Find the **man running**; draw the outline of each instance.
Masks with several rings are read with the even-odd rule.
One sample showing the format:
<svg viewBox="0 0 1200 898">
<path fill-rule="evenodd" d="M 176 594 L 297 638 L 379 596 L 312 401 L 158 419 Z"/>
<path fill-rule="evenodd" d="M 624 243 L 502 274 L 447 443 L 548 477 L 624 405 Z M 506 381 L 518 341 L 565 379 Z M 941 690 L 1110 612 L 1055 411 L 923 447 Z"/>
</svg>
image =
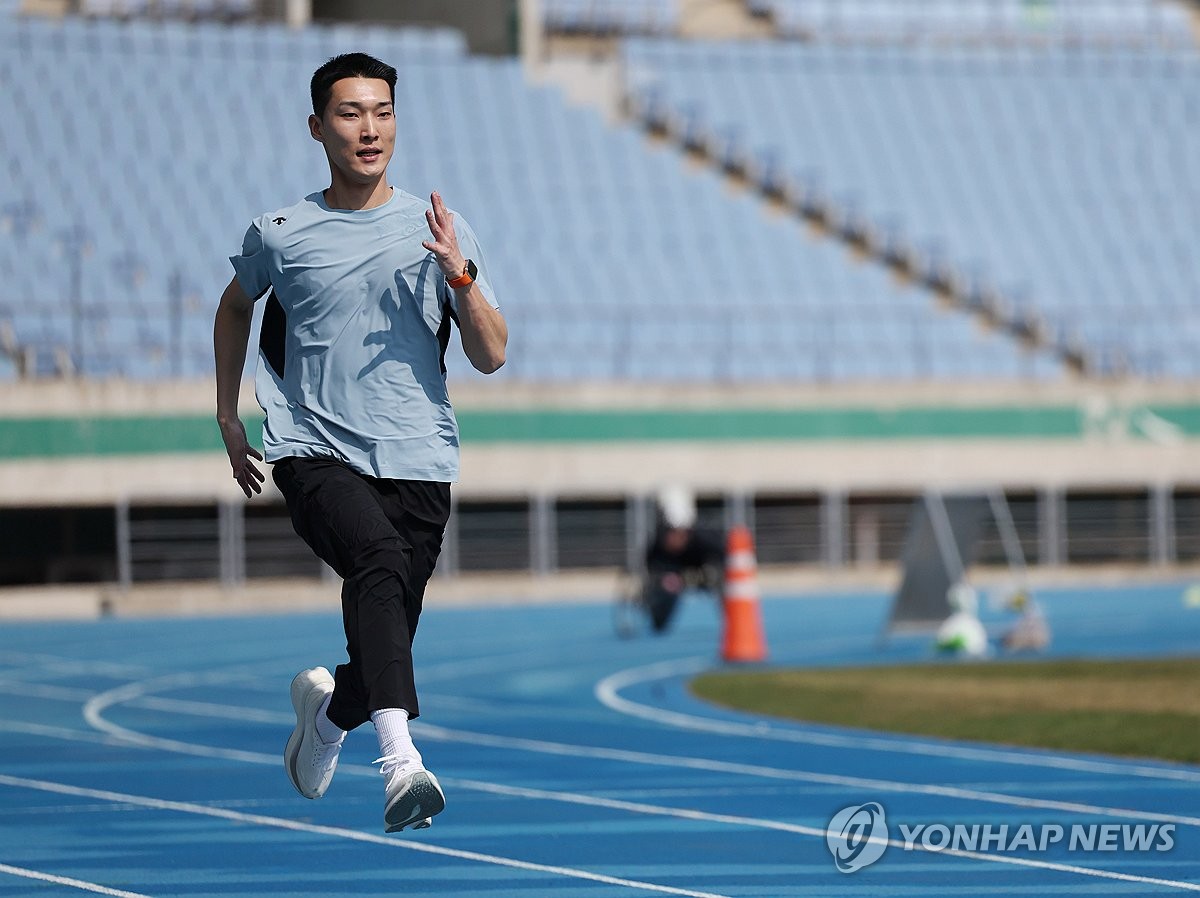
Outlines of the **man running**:
<svg viewBox="0 0 1200 898">
<path fill-rule="evenodd" d="M 255 393 L 266 415 L 262 438 L 274 481 L 286 499 L 295 530 L 343 579 L 341 598 L 348 658 L 332 675 L 322 666 L 299 672 L 290 688 L 298 721 L 285 749 L 284 766 L 295 788 L 307 798 L 320 798 L 331 782 L 345 733 L 371 720 L 378 736 L 385 787 L 385 831 L 424 828 L 446 803 L 440 786 L 412 742 L 407 722 L 419 715 L 411 651 L 425 589 L 438 557 L 450 508 L 450 485 L 459 475 L 458 429 L 446 388 L 444 354 L 456 321 L 465 355 L 476 369 L 491 374 L 504 363 L 507 334 L 475 235 L 433 192 L 429 204 L 389 184 L 386 173 L 396 143 L 395 68 L 365 54 L 353 52 L 330 59 L 312 75 L 310 133 L 323 146 L 330 170 L 330 187 L 255 220 L 246 233 L 241 254 L 230 259 L 236 273 L 222 295 L 214 323 L 217 417 L 235 479 L 248 497 L 261 491 L 260 454 L 250 445 L 236 408 L 255 301 L 266 295 Z"/>
</svg>

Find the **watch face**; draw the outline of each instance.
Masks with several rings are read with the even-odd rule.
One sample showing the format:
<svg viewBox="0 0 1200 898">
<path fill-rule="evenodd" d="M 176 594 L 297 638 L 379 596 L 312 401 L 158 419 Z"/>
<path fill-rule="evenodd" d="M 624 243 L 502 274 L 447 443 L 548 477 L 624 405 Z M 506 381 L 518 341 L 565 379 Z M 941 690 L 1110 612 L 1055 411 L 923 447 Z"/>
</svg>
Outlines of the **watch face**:
<svg viewBox="0 0 1200 898">
<path fill-rule="evenodd" d="M 466 273 L 470 276 L 473 282 L 477 277 L 477 268 L 473 260 L 468 259 L 466 263 Z"/>
</svg>

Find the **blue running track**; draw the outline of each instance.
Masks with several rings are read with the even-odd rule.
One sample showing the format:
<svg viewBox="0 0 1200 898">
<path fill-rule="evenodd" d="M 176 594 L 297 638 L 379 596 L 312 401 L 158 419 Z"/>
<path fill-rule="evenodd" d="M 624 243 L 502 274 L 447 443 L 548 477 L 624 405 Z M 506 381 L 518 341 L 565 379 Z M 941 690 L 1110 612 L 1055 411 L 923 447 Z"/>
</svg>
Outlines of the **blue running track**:
<svg viewBox="0 0 1200 898">
<path fill-rule="evenodd" d="M 368 727 L 351 734 L 330 793 L 316 802 L 295 795 L 282 769 L 281 751 L 293 721 L 287 686 L 296 670 L 342 657 L 340 621 L 332 614 L 234 618 L 108 619 L 92 622 L 2 624 L 0 637 L 0 895 L 221 896 L 404 895 L 449 898 L 617 898 L 621 896 L 975 896 L 1166 895 L 1200 891 L 1200 767 L 979 745 L 780 722 L 717 710 L 689 697 L 688 677 L 716 664 L 719 623 L 711 602 L 692 598 L 669 636 L 617 640 L 607 604 L 437 609 L 436 586 L 417 643 L 423 716 L 414 728 L 418 746 L 446 789 L 448 806 L 431 829 L 385 836 L 376 740 Z M 1200 655 L 1200 609 L 1187 608 L 1177 585 L 1041 591 L 1060 656 Z M 928 640 L 908 637 L 877 644 L 888 602 L 881 594 L 763 601 L 772 664 L 870 664 L 928 657 Z M 875 802 L 882 857 L 852 873 L 838 871 L 825 831 L 836 811 Z M 992 834 L 993 842 L 932 851 L 956 827 Z M 904 833 L 926 823 L 928 845 L 905 849 Z M 1034 841 L 1017 839 L 1025 824 Z"/>
</svg>

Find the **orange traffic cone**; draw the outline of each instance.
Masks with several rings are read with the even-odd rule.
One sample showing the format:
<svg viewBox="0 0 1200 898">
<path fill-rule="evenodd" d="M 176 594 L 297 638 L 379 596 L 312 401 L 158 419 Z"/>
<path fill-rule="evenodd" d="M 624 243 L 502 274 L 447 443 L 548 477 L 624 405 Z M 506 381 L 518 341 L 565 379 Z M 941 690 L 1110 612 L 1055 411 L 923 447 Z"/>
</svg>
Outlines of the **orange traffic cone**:
<svg viewBox="0 0 1200 898">
<path fill-rule="evenodd" d="M 760 611 L 755 554 L 751 534 L 747 527 L 740 525 L 732 528 L 728 534 L 724 602 L 724 631 L 721 657 L 727 662 L 761 662 L 767 658 L 767 650 Z"/>
</svg>

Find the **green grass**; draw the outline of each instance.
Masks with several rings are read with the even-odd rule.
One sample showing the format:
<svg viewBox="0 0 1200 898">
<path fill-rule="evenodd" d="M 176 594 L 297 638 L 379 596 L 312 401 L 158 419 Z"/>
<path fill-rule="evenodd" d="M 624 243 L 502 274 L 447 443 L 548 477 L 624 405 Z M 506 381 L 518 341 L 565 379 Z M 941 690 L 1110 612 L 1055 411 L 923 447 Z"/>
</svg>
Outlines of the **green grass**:
<svg viewBox="0 0 1200 898">
<path fill-rule="evenodd" d="M 709 673 L 692 681 L 695 695 L 723 706 L 785 718 L 938 737 L 1200 763 L 1200 658 L 1159 660 L 939 663 L 865 668 L 737 671 Z"/>
</svg>

